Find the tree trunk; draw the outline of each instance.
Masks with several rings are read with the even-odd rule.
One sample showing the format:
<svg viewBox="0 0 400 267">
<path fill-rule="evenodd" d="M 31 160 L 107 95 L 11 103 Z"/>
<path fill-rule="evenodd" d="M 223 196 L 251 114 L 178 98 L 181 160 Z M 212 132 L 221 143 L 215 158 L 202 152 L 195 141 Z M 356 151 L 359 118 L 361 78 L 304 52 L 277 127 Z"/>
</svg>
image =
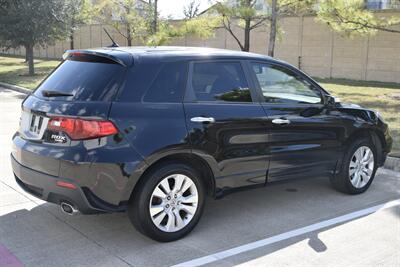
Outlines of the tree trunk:
<svg viewBox="0 0 400 267">
<path fill-rule="evenodd" d="M 249 52 L 250 48 L 250 19 L 246 19 L 245 21 L 244 36 L 244 44 L 243 51 Z"/>
<path fill-rule="evenodd" d="M 74 48 L 74 30 L 76 25 L 75 24 L 75 20 L 73 19 L 71 24 L 70 33 L 70 49 L 73 50 Z"/>
<path fill-rule="evenodd" d="M 268 56 L 274 57 L 274 53 L 276 37 L 277 25 L 277 0 L 272 0 L 271 7 L 271 14 L 270 31 L 268 49 Z"/>
<path fill-rule="evenodd" d="M 157 31 L 158 17 L 158 10 L 157 3 L 158 5 L 158 0 L 154 0 L 154 12 L 153 17 L 154 15 L 153 21 L 153 25 L 152 30 L 154 35 Z"/>
<path fill-rule="evenodd" d="M 73 30 L 70 35 L 70 49 L 73 50 L 74 48 L 74 39 Z"/>
<path fill-rule="evenodd" d="M 29 71 L 29 75 L 32 76 L 35 74 L 34 71 L 34 66 L 33 49 L 33 45 L 30 44 L 25 46 L 26 51 L 26 55 L 28 62 Z"/>
<path fill-rule="evenodd" d="M 132 39 L 130 27 L 131 26 L 127 25 L 127 44 L 128 46 L 132 46 Z"/>
</svg>

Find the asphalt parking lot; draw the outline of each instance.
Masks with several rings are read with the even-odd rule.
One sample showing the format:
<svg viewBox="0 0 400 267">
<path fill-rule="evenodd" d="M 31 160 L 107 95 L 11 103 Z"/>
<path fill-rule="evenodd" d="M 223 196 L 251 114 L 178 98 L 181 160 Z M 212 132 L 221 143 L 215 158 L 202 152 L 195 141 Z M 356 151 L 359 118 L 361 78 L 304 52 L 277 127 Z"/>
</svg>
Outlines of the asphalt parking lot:
<svg viewBox="0 0 400 267">
<path fill-rule="evenodd" d="M 158 243 L 139 234 L 131 225 L 125 214 L 82 215 L 70 216 L 62 214 L 57 205 L 47 204 L 23 192 L 14 181 L 9 158 L 11 136 L 17 128 L 20 111 L 20 104 L 24 95 L 0 88 L 0 261 L 0 266 L 168 266 L 179 264 L 186 266 L 204 264 L 212 266 L 230 266 L 235 265 L 256 266 L 349 266 L 400 266 L 400 173 L 380 169 L 369 191 L 361 195 L 349 196 L 334 191 L 326 178 L 318 177 L 273 185 L 269 187 L 236 193 L 219 200 L 208 200 L 203 218 L 193 232 L 182 240 L 170 243 Z"/>
</svg>

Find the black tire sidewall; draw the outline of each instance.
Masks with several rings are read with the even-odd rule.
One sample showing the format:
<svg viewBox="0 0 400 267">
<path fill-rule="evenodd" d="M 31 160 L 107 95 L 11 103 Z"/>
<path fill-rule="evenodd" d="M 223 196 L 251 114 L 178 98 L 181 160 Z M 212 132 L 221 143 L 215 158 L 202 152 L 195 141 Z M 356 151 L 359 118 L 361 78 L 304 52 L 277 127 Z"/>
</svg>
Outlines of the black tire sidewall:
<svg viewBox="0 0 400 267">
<path fill-rule="evenodd" d="M 372 142 L 369 138 L 361 138 L 363 139 L 356 140 L 351 144 L 345 155 L 343 165 L 342 173 L 346 188 L 349 193 L 354 194 L 359 194 L 365 192 L 370 186 L 375 176 L 375 175 L 377 168 L 377 156 L 376 149 Z M 371 178 L 365 186 L 361 188 L 358 188 L 354 187 L 350 180 L 349 171 L 350 162 L 356 150 L 362 146 L 366 146 L 370 148 L 373 153 L 374 159 L 374 167 Z"/>
<path fill-rule="evenodd" d="M 204 185 L 198 173 L 187 165 L 176 163 L 165 165 L 157 169 L 145 177 L 146 181 L 140 185 L 140 189 L 136 191 L 137 195 L 132 203 L 130 208 L 133 209 L 130 213 L 131 220 L 135 220 L 134 224 L 139 231 L 151 238 L 158 241 L 165 242 L 173 241 L 181 238 L 191 232 L 200 219 L 204 208 L 205 196 L 205 192 Z M 189 224 L 177 232 L 165 232 L 159 229 L 152 221 L 149 208 L 150 199 L 154 189 L 163 179 L 172 174 L 181 174 L 185 175 L 191 179 L 197 187 L 198 195 L 198 206 L 195 214 Z M 136 216 L 133 219 L 131 216 Z"/>
</svg>

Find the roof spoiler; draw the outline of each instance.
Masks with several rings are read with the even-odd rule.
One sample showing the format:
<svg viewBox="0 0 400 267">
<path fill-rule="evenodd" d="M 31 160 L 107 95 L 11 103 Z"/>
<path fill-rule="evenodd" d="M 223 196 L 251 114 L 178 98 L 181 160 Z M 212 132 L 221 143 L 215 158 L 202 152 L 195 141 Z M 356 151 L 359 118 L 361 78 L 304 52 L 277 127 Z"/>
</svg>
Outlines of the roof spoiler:
<svg viewBox="0 0 400 267">
<path fill-rule="evenodd" d="M 126 62 L 120 58 L 108 53 L 103 53 L 98 51 L 90 50 L 66 50 L 62 57 L 64 59 L 62 60 L 67 60 L 68 58 L 73 56 L 76 55 L 91 55 L 106 58 L 112 61 L 125 67 L 126 67 L 131 64 L 128 63 L 130 62 Z"/>
</svg>

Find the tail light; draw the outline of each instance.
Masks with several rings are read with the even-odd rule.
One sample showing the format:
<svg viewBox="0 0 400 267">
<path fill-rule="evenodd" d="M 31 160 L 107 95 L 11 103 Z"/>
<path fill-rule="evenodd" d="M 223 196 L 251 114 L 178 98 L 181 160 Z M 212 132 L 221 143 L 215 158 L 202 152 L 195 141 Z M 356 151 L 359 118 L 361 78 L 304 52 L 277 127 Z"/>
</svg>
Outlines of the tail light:
<svg viewBox="0 0 400 267">
<path fill-rule="evenodd" d="M 117 129 L 112 122 L 108 121 L 96 120 L 88 120 L 72 118 L 62 117 L 54 117 L 50 119 L 47 128 L 50 130 L 63 132 L 67 134 L 71 139 L 75 140 L 90 139 L 102 137 L 118 133 Z"/>
</svg>

